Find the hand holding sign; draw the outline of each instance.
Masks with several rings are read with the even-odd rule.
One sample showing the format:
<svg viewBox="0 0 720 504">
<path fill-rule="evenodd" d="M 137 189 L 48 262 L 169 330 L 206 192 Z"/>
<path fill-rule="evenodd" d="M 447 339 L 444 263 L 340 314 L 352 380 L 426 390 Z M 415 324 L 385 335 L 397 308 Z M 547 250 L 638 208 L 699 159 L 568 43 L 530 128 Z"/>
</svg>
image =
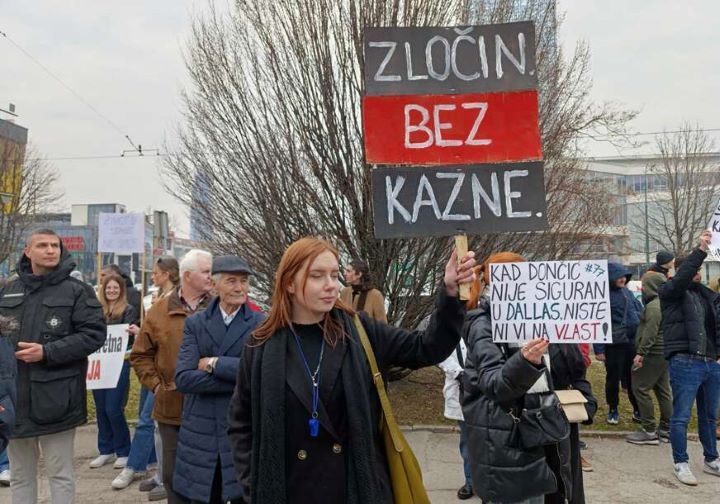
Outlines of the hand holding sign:
<svg viewBox="0 0 720 504">
<path fill-rule="evenodd" d="M 707 252 L 710 246 L 712 238 L 712 234 L 710 230 L 706 230 L 702 232 L 699 241 L 699 247 L 701 251 Z"/>
<path fill-rule="evenodd" d="M 459 294 L 459 285 L 474 282 L 475 278 L 475 274 L 473 269 L 476 263 L 474 252 L 470 251 L 463 257 L 459 265 L 458 264 L 456 251 L 453 251 L 449 260 L 445 268 L 444 282 L 448 296 L 455 297 Z"/>
<path fill-rule="evenodd" d="M 524 358 L 533 364 L 540 365 L 542 361 L 542 357 L 549 345 L 549 341 L 542 339 L 534 339 L 536 340 L 531 340 L 526 343 L 521 350 L 521 353 Z"/>
</svg>

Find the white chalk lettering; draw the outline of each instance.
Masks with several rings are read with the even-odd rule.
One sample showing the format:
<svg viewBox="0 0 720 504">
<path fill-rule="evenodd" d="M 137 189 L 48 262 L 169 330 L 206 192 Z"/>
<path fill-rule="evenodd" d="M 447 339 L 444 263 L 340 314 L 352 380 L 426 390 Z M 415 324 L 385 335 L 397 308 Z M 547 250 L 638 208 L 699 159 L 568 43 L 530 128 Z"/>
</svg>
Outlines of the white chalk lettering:
<svg viewBox="0 0 720 504">
<path fill-rule="evenodd" d="M 386 196 L 387 200 L 388 222 L 390 224 L 394 224 L 394 212 L 397 210 L 405 222 L 410 222 L 411 216 L 407 209 L 404 208 L 397 199 L 397 197 L 405 182 L 405 177 L 399 175 L 397 178 L 394 187 L 390 176 L 386 176 Z"/>
<path fill-rule="evenodd" d="M 443 139 L 442 134 L 443 129 L 452 129 L 452 123 L 442 123 L 440 117 L 440 111 L 452 111 L 456 109 L 455 104 L 439 104 L 434 106 L 433 111 L 435 138 L 435 144 L 440 147 L 459 146 L 463 144 L 462 140 L 454 139 Z"/>
<path fill-rule="evenodd" d="M 460 35 L 453 41 L 451 52 L 451 64 L 453 73 L 459 78 L 466 81 L 476 80 L 480 77 L 480 73 L 476 72 L 472 74 L 465 74 L 459 70 L 457 62 L 457 48 L 460 43 L 464 41 L 467 43 L 474 44 L 475 40 L 466 34 L 471 32 L 474 28 L 470 27 L 464 31 L 456 29 L 455 31 Z"/>
<path fill-rule="evenodd" d="M 419 181 L 416 198 L 414 205 L 411 223 L 417 222 L 420 208 L 424 206 L 431 206 L 436 217 L 439 221 L 441 218 L 441 213 L 436 200 L 435 194 L 429 181 L 425 175 L 422 175 Z M 427 200 L 422 196 L 427 192 Z"/>
<path fill-rule="evenodd" d="M 491 182 L 492 200 L 483 188 L 477 176 L 473 174 L 471 178 L 474 210 L 474 215 L 475 219 L 481 219 L 481 211 L 480 200 L 481 198 L 496 217 L 500 217 L 502 213 L 501 201 L 498 177 L 496 172 L 491 173 Z"/>
<path fill-rule="evenodd" d="M 386 82 L 401 81 L 401 75 L 383 75 L 383 74 L 395 51 L 397 43 L 392 41 L 381 41 L 379 42 L 369 42 L 369 47 L 385 48 L 389 49 L 374 76 L 374 80 L 380 82 Z"/>
<path fill-rule="evenodd" d="M 465 178 L 465 173 L 437 173 L 436 176 L 439 179 L 451 179 L 455 178 L 456 180 L 442 215 L 442 220 L 453 221 L 461 221 L 470 220 L 472 216 L 465 214 L 454 214 L 450 213 L 455 202 L 459 194 Z"/>
<path fill-rule="evenodd" d="M 425 52 L 427 69 L 430 76 L 437 80 L 444 81 L 449 77 L 450 71 L 450 55 L 451 51 L 450 44 L 446 38 L 438 35 L 431 38 L 427 43 Z M 438 73 L 435 68 L 435 63 L 432 54 L 432 46 L 439 42 L 442 43 L 444 47 L 444 61 L 445 67 L 442 73 Z"/>
<path fill-rule="evenodd" d="M 520 73 L 524 75 L 526 62 L 525 37 L 521 31 L 518 35 L 519 55 L 519 61 L 508 48 L 499 34 L 495 34 L 496 54 L 496 73 L 497 79 L 501 79 L 504 73 L 502 63 L 502 54 L 504 54 L 513 65 L 517 68 Z"/>
<path fill-rule="evenodd" d="M 405 136 L 404 147 L 410 149 L 419 149 L 426 148 L 433 144 L 434 138 L 432 130 L 426 126 L 430 119 L 430 115 L 426 108 L 415 104 L 406 104 L 404 109 L 405 123 Z M 423 132 L 427 134 L 427 139 L 420 142 L 412 142 L 410 138 L 411 134 L 415 132 Z M 420 112 L 422 120 L 416 125 L 411 125 L 410 111 L 415 111 Z"/>
<path fill-rule="evenodd" d="M 465 141 L 465 145 L 488 145 L 492 143 L 492 139 L 479 139 L 475 138 L 488 109 L 488 102 L 472 102 L 470 103 L 462 103 L 462 109 L 478 109 L 479 111 L 472 128 Z"/>
<path fill-rule="evenodd" d="M 504 188 L 507 218 L 518 218 L 531 217 L 531 211 L 517 212 L 513 211 L 512 204 L 512 200 L 522 197 L 522 193 L 511 190 L 511 182 L 512 178 L 521 177 L 527 177 L 529 173 L 528 170 L 512 170 L 504 172 Z"/>
<path fill-rule="evenodd" d="M 420 74 L 417 75 L 413 74 L 413 69 L 411 53 L 411 45 L 408 41 L 404 43 L 406 60 L 407 72 L 407 76 L 409 81 L 418 80 L 424 80 L 428 79 L 428 75 L 424 75 Z"/>
</svg>

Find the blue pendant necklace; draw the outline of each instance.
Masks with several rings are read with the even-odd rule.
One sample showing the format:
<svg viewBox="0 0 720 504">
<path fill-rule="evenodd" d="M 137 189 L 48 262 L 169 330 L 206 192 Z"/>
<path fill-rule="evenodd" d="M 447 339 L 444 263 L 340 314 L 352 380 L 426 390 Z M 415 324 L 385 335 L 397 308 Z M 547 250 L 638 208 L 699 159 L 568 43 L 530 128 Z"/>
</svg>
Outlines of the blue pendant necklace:
<svg viewBox="0 0 720 504">
<path fill-rule="evenodd" d="M 324 337 L 322 340 L 320 354 L 317 366 L 314 372 L 311 371 L 306 357 L 303 351 L 300 339 L 292 325 L 290 327 L 296 343 L 306 371 L 311 380 L 312 388 L 312 410 L 311 417 L 308 421 L 310 437 L 317 437 L 319 433 L 318 407 L 319 399 L 320 370 L 324 354 L 325 341 Z"/>
</svg>

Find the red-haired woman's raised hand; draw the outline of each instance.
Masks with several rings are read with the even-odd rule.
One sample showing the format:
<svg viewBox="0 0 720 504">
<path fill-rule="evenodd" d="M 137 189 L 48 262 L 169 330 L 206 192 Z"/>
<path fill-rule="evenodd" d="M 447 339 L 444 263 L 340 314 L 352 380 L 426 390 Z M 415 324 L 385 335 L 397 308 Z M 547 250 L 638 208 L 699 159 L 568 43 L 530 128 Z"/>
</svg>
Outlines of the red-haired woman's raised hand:
<svg viewBox="0 0 720 504">
<path fill-rule="evenodd" d="M 454 249 L 445 268 L 444 282 L 448 295 L 454 297 L 458 295 L 459 288 L 459 284 L 466 283 L 471 284 L 475 279 L 475 274 L 473 270 L 476 263 L 474 252 L 470 251 L 466 254 L 458 264 L 456 252 Z"/>
</svg>

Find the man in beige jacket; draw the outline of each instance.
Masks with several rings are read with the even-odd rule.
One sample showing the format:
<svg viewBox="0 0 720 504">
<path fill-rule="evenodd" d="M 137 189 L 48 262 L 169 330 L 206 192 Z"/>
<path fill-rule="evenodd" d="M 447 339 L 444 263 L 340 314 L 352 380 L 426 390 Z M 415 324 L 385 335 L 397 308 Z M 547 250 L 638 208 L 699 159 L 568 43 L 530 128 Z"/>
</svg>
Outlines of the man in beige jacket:
<svg viewBox="0 0 720 504">
<path fill-rule="evenodd" d="M 172 485 L 177 445 L 177 438 L 181 422 L 183 395 L 176 390 L 174 379 L 177 358 L 183 339 L 184 322 L 187 317 L 207 306 L 212 288 L 211 275 L 212 255 L 208 252 L 195 249 L 188 252 L 180 263 L 181 284 L 179 288 L 156 302 L 148 313 L 133 346 L 130 359 L 141 383 L 155 394 L 153 417 L 156 421 L 162 442 L 162 476 L 169 504 L 186 503 L 185 499 L 177 495 L 173 490 Z"/>
</svg>

